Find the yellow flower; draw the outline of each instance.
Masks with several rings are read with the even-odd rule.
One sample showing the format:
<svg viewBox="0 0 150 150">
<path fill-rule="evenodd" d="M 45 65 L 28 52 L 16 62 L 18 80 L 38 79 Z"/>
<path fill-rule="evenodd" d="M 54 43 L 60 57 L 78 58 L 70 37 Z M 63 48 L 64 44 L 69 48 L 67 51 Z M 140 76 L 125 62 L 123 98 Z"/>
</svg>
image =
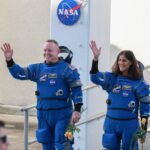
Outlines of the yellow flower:
<svg viewBox="0 0 150 150">
<path fill-rule="evenodd" d="M 143 125 L 147 124 L 146 123 L 146 118 L 142 118 L 141 123 Z"/>
<path fill-rule="evenodd" d="M 73 139 L 73 134 L 70 132 L 68 132 L 68 139 L 71 140 Z"/>
<path fill-rule="evenodd" d="M 74 133 L 77 132 L 78 132 L 79 134 L 80 130 L 78 127 L 77 128 L 75 124 L 69 124 L 64 135 L 68 140 L 72 140 L 73 138 Z M 87 108 L 83 109 L 81 111 L 82 114 L 86 109 Z"/>
<path fill-rule="evenodd" d="M 68 140 L 72 140 L 73 138 L 74 131 L 75 133 L 76 131 L 79 132 L 81 130 L 78 128 L 73 124 L 69 124 L 66 131 L 64 135 Z"/>
<path fill-rule="evenodd" d="M 68 137 L 68 133 L 70 132 L 66 131 L 65 134 L 64 134 L 67 139 Z"/>
</svg>

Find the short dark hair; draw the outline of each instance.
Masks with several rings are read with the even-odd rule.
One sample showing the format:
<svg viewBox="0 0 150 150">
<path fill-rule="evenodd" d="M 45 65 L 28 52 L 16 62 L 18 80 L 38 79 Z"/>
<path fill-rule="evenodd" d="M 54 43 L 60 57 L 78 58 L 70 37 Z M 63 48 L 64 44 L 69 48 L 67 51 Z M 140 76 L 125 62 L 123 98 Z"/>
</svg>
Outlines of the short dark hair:
<svg viewBox="0 0 150 150">
<path fill-rule="evenodd" d="M 5 122 L 1 120 L 0 121 L 0 127 L 5 127 Z"/>
<path fill-rule="evenodd" d="M 112 67 L 112 73 L 117 74 L 115 75 L 120 74 L 121 74 L 121 72 L 118 65 L 118 61 L 120 56 L 123 55 L 130 61 L 132 62 L 132 64 L 129 69 L 128 71 L 128 75 L 130 79 L 135 80 L 140 79 L 142 76 L 142 69 L 137 60 L 134 54 L 131 50 L 125 50 L 121 51 L 118 55 L 116 60 L 113 66 Z"/>
<path fill-rule="evenodd" d="M 46 41 L 46 42 L 50 42 L 55 43 L 59 48 L 59 45 L 57 41 L 53 39 L 49 39 L 47 40 Z"/>
</svg>

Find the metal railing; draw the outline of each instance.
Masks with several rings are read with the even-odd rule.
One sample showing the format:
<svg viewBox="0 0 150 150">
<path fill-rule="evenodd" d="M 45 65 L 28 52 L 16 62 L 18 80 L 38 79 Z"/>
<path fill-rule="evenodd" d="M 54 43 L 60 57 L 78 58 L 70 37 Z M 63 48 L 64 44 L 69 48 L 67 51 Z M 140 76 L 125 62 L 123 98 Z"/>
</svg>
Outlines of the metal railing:
<svg viewBox="0 0 150 150">
<path fill-rule="evenodd" d="M 36 105 L 35 104 L 25 107 L 21 108 L 21 111 L 24 112 L 24 150 L 28 150 L 28 145 L 32 144 L 36 142 L 36 139 L 35 139 L 31 141 L 30 142 L 28 138 L 29 124 L 29 110 L 30 110 L 36 107 Z"/>
<path fill-rule="evenodd" d="M 32 105 L 31 105 L 21 108 L 21 111 L 24 112 L 24 150 L 28 150 L 28 145 L 32 144 L 36 142 L 38 141 L 35 139 L 34 139 L 30 141 L 29 141 L 28 137 L 29 125 L 29 111 L 34 108 L 36 108 L 36 105 L 34 104 Z M 91 117 L 84 120 L 82 120 L 78 123 L 75 125 L 79 126 L 83 124 L 88 123 L 95 120 L 99 119 L 105 116 L 106 112 L 102 112 L 104 113 L 99 113 L 93 116 L 91 116 Z M 82 91 L 87 91 L 85 90 L 91 89 L 97 86 L 93 84 L 89 84 L 91 85 L 88 85 L 84 87 L 83 87 Z M 150 65 L 146 66 L 145 65 L 145 69 L 149 69 L 150 67 Z M 150 133 L 150 127 L 148 130 L 148 133 Z"/>
<path fill-rule="evenodd" d="M 149 69 L 150 67 L 150 65 L 147 65 L 147 67 L 146 65 L 144 69 Z"/>
</svg>

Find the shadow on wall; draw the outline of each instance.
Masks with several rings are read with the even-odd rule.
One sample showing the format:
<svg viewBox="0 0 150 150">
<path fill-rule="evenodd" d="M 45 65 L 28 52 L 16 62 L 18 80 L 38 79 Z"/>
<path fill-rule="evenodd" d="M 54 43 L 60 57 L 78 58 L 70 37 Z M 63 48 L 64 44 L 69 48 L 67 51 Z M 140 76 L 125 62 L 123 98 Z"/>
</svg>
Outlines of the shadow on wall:
<svg viewBox="0 0 150 150">
<path fill-rule="evenodd" d="M 111 68 L 114 63 L 118 54 L 120 53 L 121 49 L 121 48 L 113 44 L 111 44 L 110 47 L 110 66 Z M 144 69 L 144 78 L 149 84 L 150 82 L 150 69 L 146 69 L 145 71 Z"/>
<path fill-rule="evenodd" d="M 150 69 L 146 69 L 145 71 L 144 69 L 144 78 L 150 85 Z"/>
<path fill-rule="evenodd" d="M 110 66 L 111 68 L 114 63 L 118 54 L 120 53 L 121 49 L 121 48 L 113 44 L 110 44 Z"/>
</svg>

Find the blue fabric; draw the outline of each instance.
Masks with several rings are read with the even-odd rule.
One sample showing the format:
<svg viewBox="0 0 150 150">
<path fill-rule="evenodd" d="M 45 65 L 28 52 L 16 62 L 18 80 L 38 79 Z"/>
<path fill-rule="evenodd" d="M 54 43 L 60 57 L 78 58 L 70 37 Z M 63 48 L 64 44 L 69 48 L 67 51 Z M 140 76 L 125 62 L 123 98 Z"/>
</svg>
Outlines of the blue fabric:
<svg viewBox="0 0 150 150">
<path fill-rule="evenodd" d="M 103 73 L 99 72 L 96 74 L 91 74 L 91 81 L 98 85 L 102 86 L 102 88 L 108 92 L 108 98 L 111 102 L 111 104 L 106 106 L 109 108 L 107 114 L 112 117 L 117 118 L 135 118 L 137 115 L 139 107 L 140 109 L 140 115 L 143 116 L 148 116 L 149 112 L 149 105 L 148 103 L 140 102 L 139 100 L 144 97 L 149 96 L 149 85 L 144 82 L 142 78 L 142 80 L 131 80 L 127 77 L 121 76 L 122 75 L 115 76 L 114 74 L 106 72 L 107 73 Z M 130 107 L 130 103 L 132 103 L 132 102 L 136 103 L 134 107 Z M 140 104 L 140 108 L 139 106 Z"/>
<path fill-rule="evenodd" d="M 91 81 L 96 84 L 101 86 L 102 88 L 108 92 L 107 109 L 106 119 L 105 121 L 104 128 L 105 134 L 115 134 L 117 138 L 119 148 L 119 150 L 121 145 L 120 144 L 122 140 L 122 149 L 125 150 L 129 150 L 132 137 L 137 130 L 139 126 L 138 123 L 138 111 L 140 108 L 140 115 L 143 116 L 149 116 L 149 103 L 141 102 L 140 99 L 149 96 L 149 86 L 148 84 L 144 82 L 143 78 L 140 79 L 142 80 L 132 80 L 127 77 L 119 75 L 115 75 L 109 72 L 99 72 L 95 74 L 91 74 Z M 107 146 L 106 142 L 103 143 L 104 147 L 106 143 L 106 147 Z M 111 150 L 115 150 L 112 146 Z M 137 143 L 135 143 L 137 148 L 138 149 Z M 105 137 L 106 140 L 110 139 Z M 113 142 L 116 142 L 115 138 Z M 111 146 L 111 143 L 107 144 Z"/>
<path fill-rule="evenodd" d="M 69 124 L 72 113 L 72 109 L 68 108 L 69 109 L 56 110 L 46 111 L 42 111 L 38 110 L 37 112 L 38 122 L 38 130 L 36 131 L 40 131 L 44 129 L 48 130 L 49 135 L 50 139 L 49 142 L 45 143 L 41 142 L 43 145 L 43 149 L 48 150 L 53 150 L 56 146 L 57 150 L 65 150 L 64 147 L 64 143 L 67 142 L 65 137 L 64 134 L 68 125 Z"/>
<path fill-rule="evenodd" d="M 81 87 L 82 85 L 80 80 L 80 76 L 76 69 L 67 63 L 63 61 L 59 61 L 58 63 L 52 65 L 48 65 L 44 63 L 34 64 L 32 64 L 25 68 L 20 67 L 18 64 L 14 64 L 9 70 L 12 76 L 17 79 L 24 80 L 29 80 L 33 81 L 37 83 L 37 90 L 39 94 L 38 96 L 37 94 L 37 108 L 42 109 L 51 109 L 49 108 L 57 109 L 65 107 L 68 107 L 72 105 L 72 99 L 74 103 L 82 103 L 82 92 Z M 73 87 L 71 86 L 74 85 Z"/>
<path fill-rule="evenodd" d="M 72 113 L 72 100 L 74 104 L 81 103 L 82 103 L 82 92 L 81 88 L 82 84 L 81 83 L 79 74 L 77 71 L 77 69 L 67 63 L 63 61 L 58 61 L 60 62 L 50 65 L 48 65 L 44 63 L 34 64 L 32 64 L 27 67 L 23 68 L 17 64 L 15 64 L 11 67 L 9 69 L 10 72 L 13 77 L 20 80 L 30 80 L 36 82 L 37 86 L 37 107 L 38 125 L 38 129 L 36 132 L 37 139 L 41 144 L 42 142 L 43 148 L 45 150 L 53 150 L 57 147 L 57 150 L 65 150 L 65 146 L 68 141 L 65 140 L 64 134 L 69 123 Z M 70 150 L 73 150 L 72 146 L 70 146 Z M 71 143 L 69 142 L 69 146 Z"/>
<path fill-rule="evenodd" d="M 138 148 L 137 141 L 133 141 L 133 139 L 132 139 L 134 134 L 135 134 L 139 127 L 139 124 L 138 119 L 131 120 L 129 121 L 125 121 L 113 120 L 106 117 L 105 120 L 104 124 L 104 128 L 105 134 L 109 134 L 116 135 L 116 138 L 111 141 L 112 142 L 118 143 L 116 149 L 116 150 L 120 150 L 121 147 L 122 149 L 123 150 L 130 150 L 130 146 L 133 150 L 133 146 L 136 145 L 136 150 L 138 150 Z M 111 150 L 115 150 L 114 147 L 110 147 L 114 145 L 111 145 L 109 143 L 110 149 Z M 105 147 L 105 143 L 103 143 L 104 148 Z M 122 144 L 121 146 L 121 142 L 122 140 Z"/>
<path fill-rule="evenodd" d="M 42 128 L 36 131 L 36 133 L 37 141 L 41 143 L 45 143 L 45 144 L 49 143 L 50 139 L 51 141 L 50 134 L 48 128 Z"/>
<path fill-rule="evenodd" d="M 120 144 L 116 135 L 117 134 L 111 133 L 104 133 L 103 135 L 102 142 L 104 147 L 109 149 L 113 149 L 117 150 L 118 148 L 118 150 L 121 148 L 119 146 Z"/>
</svg>

